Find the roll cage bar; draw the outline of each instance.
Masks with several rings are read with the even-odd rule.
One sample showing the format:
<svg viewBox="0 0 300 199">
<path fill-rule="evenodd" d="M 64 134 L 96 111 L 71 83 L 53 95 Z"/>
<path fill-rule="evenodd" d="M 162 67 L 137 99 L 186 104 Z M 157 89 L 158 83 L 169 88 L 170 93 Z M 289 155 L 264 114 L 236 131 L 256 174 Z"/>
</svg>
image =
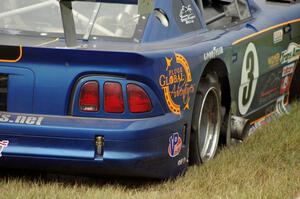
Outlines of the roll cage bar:
<svg viewBox="0 0 300 199">
<path fill-rule="evenodd" d="M 139 0 L 58 0 L 61 12 L 61 15 L 64 32 L 66 46 L 69 47 L 76 47 L 77 45 L 77 38 L 74 19 L 73 14 L 72 1 L 84 1 L 89 2 L 110 3 L 114 3 L 133 4 L 137 4 Z M 86 32 L 83 38 L 83 40 L 88 40 L 94 26 L 98 14 L 101 7 L 101 4 L 97 4 L 94 9 L 94 11 L 88 23 L 88 27 Z"/>
<path fill-rule="evenodd" d="M 216 21 L 224 17 L 227 17 L 225 16 L 231 12 L 228 10 L 225 11 L 211 18 L 206 20 L 205 23 L 208 25 L 215 22 Z M 238 14 L 239 18 L 242 19 L 242 13 L 241 15 L 240 7 L 238 5 L 238 0 L 219 0 L 219 1 L 224 3 L 227 4 L 234 3 L 236 9 Z M 204 13 L 204 11 L 203 0 L 196 0 L 196 4 L 197 4 L 202 13 Z M 248 0 L 244 0 L 246 1 Z"/>
<path fill-rule="evenodd" d="M 77 40 L 76 35 L 75 24 L 72 9 L 72 1 L 98 2 L 99 3 L 109 3 L 130 4 L 138 4 L 139 6 L 139 13 L 148 12 L 150 13 L 154 8 L 152 4 L 152 0 L 58 0 L 61 11 L 61 15 L 62 19 L 65 38 L 66 46 L 69 47 L 76 47 L 77 45 Z M 89 21 L 87 30 L 83 38 L 83 40 L 88 40 L 91 33 L 94 27 L 94 25 L 101 7 L 101 4 L 97 4 L 94 9 L 92 16 Z"/>
<path fill-rule="evenodd" d="M 152 4 L 152 0 L 58 0 L 61 11 L 61 15 L 62 19 L 65 38 L 66 46 L 69 47 L 73 47 L 77 46 L 77 42 L 75 26 L 73 14 L 72 9 L 72 1 L 98 2 L 99 3 L 110 3 L 131 4 L 138 4 L 139 6 L 139 12 L 140 14 L 145 12 L 145 13 L 149 12 L 150 14 L 154 8 Z M 88 40 L 94 26 L 98 14 L 101 7 L 101 4 L 97 4 L 94 9 L 92 16 L 89 21 L 87 30 L 83 38 L 83 40 Z"/>
</svg>

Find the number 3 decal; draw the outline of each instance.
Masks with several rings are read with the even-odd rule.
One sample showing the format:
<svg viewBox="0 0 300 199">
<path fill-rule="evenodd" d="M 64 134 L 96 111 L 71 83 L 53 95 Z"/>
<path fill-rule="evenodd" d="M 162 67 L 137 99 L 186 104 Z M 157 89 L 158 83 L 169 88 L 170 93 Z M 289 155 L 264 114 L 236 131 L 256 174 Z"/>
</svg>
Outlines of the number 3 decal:
<svg viewBox="0 0 300 199">
<path fill-rule="evenodd" d="M 252 102 L 255 92 L 257 84 L 257 79 L 259 75 L 259 68 L 258 57 L 255 45 L 253 43 L 249 43 L 246 50 L 243 61 L 242 71 L 241 78 L 241 82 L 239 90 L 238 103 L 239 110 L 241 114 L 242 115 L 246 114 L 251 106 Z"/>
</svg>

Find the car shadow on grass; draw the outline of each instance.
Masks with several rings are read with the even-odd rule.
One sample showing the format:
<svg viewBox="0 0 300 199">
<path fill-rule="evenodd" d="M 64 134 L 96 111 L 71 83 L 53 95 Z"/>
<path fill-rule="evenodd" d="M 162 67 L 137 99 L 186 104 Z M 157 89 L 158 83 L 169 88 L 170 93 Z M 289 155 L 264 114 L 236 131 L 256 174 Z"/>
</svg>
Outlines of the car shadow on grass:
<svg viewBox="0 0 300 199">
<path fill-rule="evenodd" d="M 165 180 L 145 178 L 133 177 L 106 176 L 92 175 L 85 175 L 75 174 L 77 175 L 55 173 L 51 173 L 39 171 L 7 169 L 2 169 L 0 172 L 0 178 L 2 182 L 15 180 L 18 181 L 25 181 L 29 183 L 36 184 L 41 184 L 41 185 L 45 184 L 58 183 L 63 184 L 70 187 L 77 186 L 90 186 L 88 187 L 94 186 L 96 187 L 113 185 L 114 186 L 118 186 L 122 187 L 126 189 L 138 189 L 143 188 L 146 186 L 153 186 L 158 185 L 166 181 Z"/>
</svg>

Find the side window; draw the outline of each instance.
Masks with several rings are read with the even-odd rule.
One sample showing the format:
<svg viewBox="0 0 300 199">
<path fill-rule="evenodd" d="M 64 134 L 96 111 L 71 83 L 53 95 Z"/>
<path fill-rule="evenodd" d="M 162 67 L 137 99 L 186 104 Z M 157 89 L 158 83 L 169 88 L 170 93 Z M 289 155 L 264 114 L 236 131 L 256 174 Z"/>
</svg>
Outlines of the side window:
<svg viewBox="0 0 300 199">
<path fill-rule="evenodd" d="M 250 10 L 248 6 L 247 0 L 238 0 L 236 1 L 237 7 L 237 9 L 239 13 L 240 19 L 243 20 L 248 18 L 251 17 Z"/>
<path fill-rule="evenodd" d="M 237 24 L 241 21 L 246 19 L 250 17 L 251 16 L 247 2 L 247 0 L 196 0 L 197 4 L 201 10 L 208 28 L 213 29 L 223 28 Z"/>
<path fill-rule="evenodd" d="M 193 5 L 195 5 L 194 0 L 182 0 L 178 1 L 172 1 L 173 7 L 173 15 L 178 26 L 181 31 L 181 32 L 185 33 L 198 30 L 201 29 L 201 23 L 198 15 L 196 9 L 197 11 L 197 7 Z"/>
</svg>

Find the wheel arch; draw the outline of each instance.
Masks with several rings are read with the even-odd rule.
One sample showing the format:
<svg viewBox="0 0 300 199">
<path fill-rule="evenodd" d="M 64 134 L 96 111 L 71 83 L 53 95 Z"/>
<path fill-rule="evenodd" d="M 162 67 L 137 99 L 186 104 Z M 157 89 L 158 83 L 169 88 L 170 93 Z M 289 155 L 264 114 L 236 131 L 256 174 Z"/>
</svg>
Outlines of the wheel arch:
<svg viewBox="0 0 300 199">
<path fill-rule="evenodd" d="M 221 114 L 222 120 L 219 138 L 219 146 L 226 145 L 230 143 L 231 134 L 230 127 L 230 122 L 231 114 L 230 110 L 231 104 L 231 95 L 230 88 L 229 75 L 227 67 L 223 60 L 219 59 L 212 59 L 202 68 L 202 72 L 199 76 L 199 81 L 197 86 L 197 90 L 201 87 L 202 79 L 206 79 L 207 75 L 214 73 L 214 75 L 218 80 L 219 87 L 221 91 L 221 107 L 222 105 Z M 190 164 L 198 164 L 197 158 L 199 154 L 195 152 L 196 146 L 196 141 L 194 141 L 197 137 L 195 133 L 192 129 L 196 129 L 194 128 L 197 127 L 192 124 L 190 135 L 189 148 L 189 156 Z M 196 111 L 196 101 L 194 101 L 193 116 L 194 121 L 194 111 Z"/>
<path fill-rule="evenodd" d="M 221 129 L 220 139 L 219 143 L 222 145 L 229 145 L 231 137 L 230 125 L 231 119 L 231 104 L 232 100 L 231 93 L 231 84 L 230 86 L 228 67 L 222 59 L 217 58 L 209 61 L 205 66 L 201 75 L 200 79 L 206 75 L 208 73 L 212 72 L 216 72 L 219 79 L 219 81 L 221 88 L 221 104 L 225 109 L 222 114 L 223 118 L 223 123 Z"/>
<path fill-rule="evenodd" d="M 229 113 L 231 105 L 231 88 L 229 79 L 229 75 L 227 67 L 223 60 L 219 59 L 212 59 L 214 60 L 210 60 L 204 68 L 203 72 L 201 76 L 202 77 L 206 75 L 207 73 L 212 72 L 216 72 L 218 76 L 221 86 L 221 93 L 222 91 L 221 99 L 222 97 L 221 102 L 222 106 L 226 108 L 226 112 Z"/>
</svg>

